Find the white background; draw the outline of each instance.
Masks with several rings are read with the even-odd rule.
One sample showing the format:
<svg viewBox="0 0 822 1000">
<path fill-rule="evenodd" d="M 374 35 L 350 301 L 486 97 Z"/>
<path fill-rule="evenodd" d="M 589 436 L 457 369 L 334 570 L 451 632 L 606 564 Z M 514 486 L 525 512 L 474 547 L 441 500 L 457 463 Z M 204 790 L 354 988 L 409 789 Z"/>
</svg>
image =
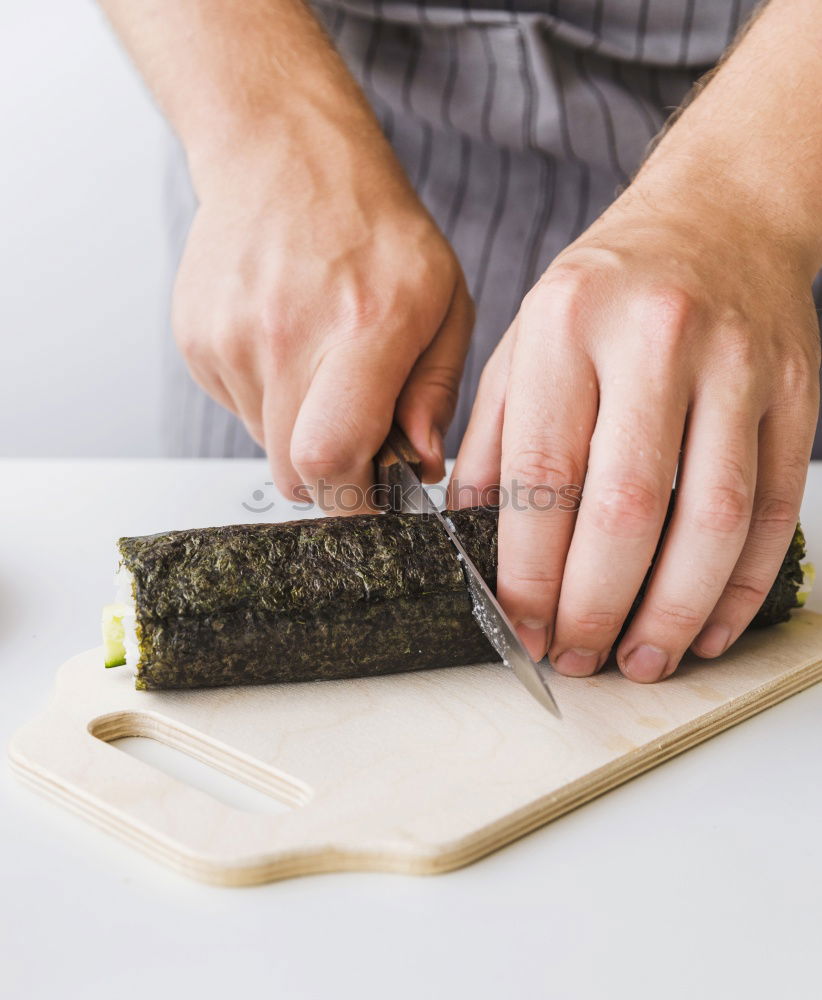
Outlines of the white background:
<svg viewBox="0 0 822 1000">
<path fill-rule="evenodd" d="M 167 334 L 167 255 L 163 224 L 163 184 L 168 135 L 166 126 L 101 13 L 92 0 L 2 0 L 0 12 L 0 221 L 0 455 L 148 456 L 162 454 L 158 408 L 161 346 Z"/>
</svg>

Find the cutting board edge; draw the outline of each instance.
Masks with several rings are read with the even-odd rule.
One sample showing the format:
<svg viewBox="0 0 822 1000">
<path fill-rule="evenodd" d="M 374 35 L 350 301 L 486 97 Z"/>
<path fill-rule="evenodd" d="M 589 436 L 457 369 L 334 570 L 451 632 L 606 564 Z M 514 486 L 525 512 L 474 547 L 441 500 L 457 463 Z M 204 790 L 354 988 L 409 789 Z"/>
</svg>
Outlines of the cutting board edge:
<svg viewBox="0 0 822 1000">
<path fill-rule="evenodd" d="M 426 849 L 354 850 L 335 846 L 228 864 L 223 860 L 198 854 L 146 832 L 117 815 L 117 809 L 103 807 L 69 787 L 65 787 L 31 764 L 16 746 L 16 738 L 48 714 L 48 709 L 14 734 L 7 750 L 12 770 L 22 783 L 179 873 L 211 885 L 231 887 L 250 886 L 298 876 L 336 872 L 374 872 L 416 875 L 444 873 L 466 866 L 587 803 L 593 799 L 822 680 L 822 659 L 801 665 L 722 706 L 707 712 L 699 719 L 708 723 L 695 730 L 693 720 L 650 744 L 646 744 L 555 792 L 531 803 L 448 844 Z"/>
</svg>

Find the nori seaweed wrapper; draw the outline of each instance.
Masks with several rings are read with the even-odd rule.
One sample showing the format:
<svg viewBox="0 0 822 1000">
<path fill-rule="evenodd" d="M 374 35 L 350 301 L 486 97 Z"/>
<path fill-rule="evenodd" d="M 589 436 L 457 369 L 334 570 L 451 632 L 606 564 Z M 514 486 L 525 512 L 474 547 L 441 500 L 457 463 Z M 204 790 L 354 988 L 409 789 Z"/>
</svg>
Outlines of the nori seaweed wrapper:
<svg viewBox="0 0 822 1000">
<path fill-rule="evenodd" d="M 477 625 L 457 553 L 436 519 L 418 514 L 379 514 L 188 530 L 119 540 L 122 562 L 133 575 L 140 659 L 135 685 L 143 690 L 354 677 L 497 660 L 496 654 Z M 485 578 L 496 578 L 496 510 L 476 509 L 453 513 L 452 520 Z"/>
<path fill-rule="evenodd" d="M 187 530 L 118 540 L 122 564 L 132 573 L 140 658 L 134 682 L 139 689 L 166 689 L 356 677 L 499 660 L 476 623 L 461 564 L 439 521 L 423 514 L 381 514 Z M 482 506 L 448 514 L 479 571 L 493 587 L 496 576 L 497 509 Z M 804 552 L 799 530 L 778 578 L 754 624 L 769 624 L 787 618 L 803 576 L 798 564 Z"/>
</svg>

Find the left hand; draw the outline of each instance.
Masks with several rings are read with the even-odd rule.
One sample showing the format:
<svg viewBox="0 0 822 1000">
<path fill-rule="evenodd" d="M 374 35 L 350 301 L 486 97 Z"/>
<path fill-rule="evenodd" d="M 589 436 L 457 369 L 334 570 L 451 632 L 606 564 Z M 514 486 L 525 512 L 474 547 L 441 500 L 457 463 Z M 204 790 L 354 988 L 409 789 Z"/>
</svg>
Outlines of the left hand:
<svg viewBox="0 0 822 1000">
<path fill-rule="evenodd" d="M 633 681 L 654 682 L 672 674 L 687 648 L 706 658 L 721 654 L 748 625 L 774 581 L 797 521 L 818 410 L 819 331 L 811 292 L 812 272 L 790 246 L 770 238 L 753 205 L 736 202 L 724 192 L 680 194 L 630 188 L 585 234 L 555 260 L 526 298 L 483 374 L 472 417 L 452 476 L 452 501 L 463 502 L 498 483 L 521 503 L 501 502 L 497 594 L 535 660 L 548 653 L 560 674 L 590 676 L 603 666 L 653 559 L 676 472 L 678 501 L 645 596 L 615 654 L 619 668 Z M 546 502 L 560 487 L 585 484 L 579 511 Z"/>
</svg>

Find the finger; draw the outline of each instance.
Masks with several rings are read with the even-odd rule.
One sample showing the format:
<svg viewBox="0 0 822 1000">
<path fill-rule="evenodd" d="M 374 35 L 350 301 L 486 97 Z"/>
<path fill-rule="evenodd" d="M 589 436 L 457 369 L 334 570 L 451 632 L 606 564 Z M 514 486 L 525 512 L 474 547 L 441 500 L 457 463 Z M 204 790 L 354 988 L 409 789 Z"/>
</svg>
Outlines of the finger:
<svg viewBox="0 0 822 1000">
<path fill-rule="evenodd" d="M 363 334 L 354 340 L 336 345 L 322 359 L 314 375 L 296 418 L 291 444 L 290 459 L 300 478 L 311 492 L 315 502 L 327 513 L 348 514 L 367 512 L 377 509 L 373 488 L 373 458 L 389 431 L 397 397 L 412 363 L 412 358 L 397 357 L 398 337 Z"/>
<path fill-rule="evenodd" d="M 265 447 L 265 435 L 262 414 L 262 380 L 254 365 L 244 358 L 238 364 L 239 358 L 232 358 L 231 363 L 224 362 L 221 366 L 221 377 L 234 402 L 235 411 L 243 422 L 251 437 L 261 446 Z"/>
<path fill-rule="evenodd" d="M 194 378 L 198 383 L 218 403 L 236 416 L 241 421 L 249 435 L 259 446 L 265 449 L 265 439 L 259 403 L 255 408 L 250 393 L 244 392 L 244 385 L 238 380 L 232 380 L 226 372 L 224 378 L 212 373 L 207 379 Z M 292 495 L 297 499 L 307 499 L 296 492 Z M 276 475 L 273 481 L 280 488 Z"/>
<path fill-rule="evenodd" d="M 750 528 L 742 552 L 720 597 L 692 646 L 694 653 L 704 657 L 719 656 L 738 638 L 762 606 L 775 579 L 793 537 L 798 518 L 811 451 L 815 421 L 811 412 L 803 425 L 792 415 L 766 416 L 759 429 L 759 469 Z"/>
<path fill-rule="evenodd" d="M 182 300 L 179 292 L 180 274 L 178 274 L 172 305 L 172 325 L 174 340 L 193 380 L 219 404 L 234 413 L 238 412 L 232 396 L 226 387 L 219 373 L 219 364 L 217 360 L 212 333 L 214 326 L 205 322 L 197 315 L 189 315 L 182 307 Z"/>
<path fill-rule="evenodd" d="M 249 398 L 242 393 L 242 384 L 211 372 L 208 376 L 197 376 L 191 367 L 191 374 L 195 381 L 220 405 L 240 419 L 252 439 L 264 449 L 265 445 L 262 423 L 259 413 L 249 402 Z"/>
<path fill-rule="evenodd" d="M 234 399 L 221 378 L 214 369 L 187 359 L 187 366 L 194 381 L 212 398 L 223 407 L 234 413 L 238 412 Z"/>
<path fill-rule="evenodd" d="M 450 510 L 498 502 L 504 409 L 511 357 L 516 331 L 516 319 L 490 357 L 481 375 L 470 419 L 459 450 L 449 483 L 447 504 Z"/>
<path fill-rule="evenodd" d="M 696 399 L 690 412 L 674 512 L 644 598 L 620 644 L 616 660 L 624 674 L 634 681 L 653 682 L 671 674 L 716 604 L 741 553 L 750 523 L 757 472 L 757 429 L 759 414 L 745 400 L 724 398 L 721 392 L 708 397 L 706 393 Z"/>
<path fill-rule="evenodd" d="M 445 474 L 443 438 L 454 414 L 462 372 L 470 340 L 474 317 L 473 305 L 463 278 L 461 278 L 444 321 L 432 342 L 417 360 L 400 394 L 396 407 L 396 419 L 421 457 L 423 478 L 425 482 L 438 482 Z"/>
<path fill-rule="evenodd" d="M 679 455 L 687 408 L 687 395 L 672 400 L 671 379 L 645 365 L 636 365 L 634 358 L 626 358 L 604 388 L 592 441 L 584 490 L 566 563 L 550 653 L 551 661 L 558 672 L 574 676 L 590 676 L 603 665 L 647 573 L 661 533 Z M 639 385 L 637 372 L 643 372 Z"/>
<path fill-rule="evenodd" d="M 574 311 L 569 294 L 547 283 L 528 294 L 522 308 L 511 363 L 502 436 L 501 483 L 497 593 L 531 655 L 538 660 L 544 655 L 559 596 L 564 564 L 574 526 L 575 514 L 556 502 L 562 491 L 582 485 L 587 463 L 589 441 L 594 427 L 598 402 L 595 373 L 591 362 L 582 351 L 572 321 Z"/>
<path fill-rule="evenodd" d="M 290 450 L 293 428 L 308 381 L 308 376 L 299 374 L 307 371 L 307 362 L 292 340 L 266 338 L 258 327 L 257 334 L 237 343 L 232 353 L 224 356 L 226 370 L 231 372 L 231 384 L 242 408 L 242 415 L 252 435 L 265 449 L 275 486 L 288 501 L 310 502 L 311 498 L 291 461 Z"/>
<path fill-rule="evenodd" d="M 258 444 L 263 445 L 263 433 L 260 400 L 260 381 L 247 357 L 243 338 L 222 333 L 210 339 L 190 338 L 185 342 L 185 355 L 190 372 L 196 383 L 221 405 L 240 418 L 251 436 Z"/>
<path fill-rule="evenodd" d="M 262 431 L 265 449 L 274 482 L 277 488 L 286 499 L 302 502 L 309 502 L 313 499 L 291 459 L 291 446 L 294 425 L 300 408 L 302 385 L 295 379 L 269 377 L 265 387 L 261 404 Z"/>
</svg>

